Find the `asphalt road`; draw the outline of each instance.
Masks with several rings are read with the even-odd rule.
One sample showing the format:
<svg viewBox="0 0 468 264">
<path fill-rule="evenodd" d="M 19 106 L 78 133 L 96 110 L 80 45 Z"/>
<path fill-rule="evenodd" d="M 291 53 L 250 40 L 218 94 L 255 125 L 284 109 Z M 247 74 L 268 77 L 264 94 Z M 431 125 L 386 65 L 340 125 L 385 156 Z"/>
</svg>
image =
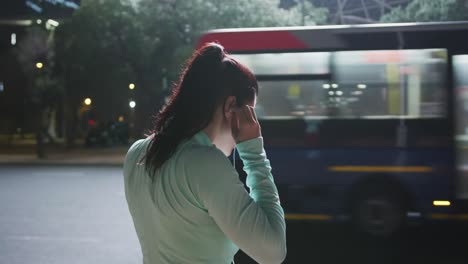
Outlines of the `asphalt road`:
<svg viewBox="0 0 468 264">
<path fill-rule="evenodd" d="M 139 245 L 125 201 L 121 171 L 120 167 L 102 166 L 2 166 L 0 170 L 0 264 L 50 264 L 61 263 L 72 264 L 76 263 L 99 264 L 142 263 Z M 286 263 L 374 263 L 423 263 L 468 264 L 468 228 L 463 225 L 435 226 L 419 226 L 408 229 L 399 237 L 381 240 L 370 239 L 357 235 L 346 225 L 288 222 L 288 255 Z M 255 263 L 240 252 L 236 257 L 236 263 Z"/>
</svg>

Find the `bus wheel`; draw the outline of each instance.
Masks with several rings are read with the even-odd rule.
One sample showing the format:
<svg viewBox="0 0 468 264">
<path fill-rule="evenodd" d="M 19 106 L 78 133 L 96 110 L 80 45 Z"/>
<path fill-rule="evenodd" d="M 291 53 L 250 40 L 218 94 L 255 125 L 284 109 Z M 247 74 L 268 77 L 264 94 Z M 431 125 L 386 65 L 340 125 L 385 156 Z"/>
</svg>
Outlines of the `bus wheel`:
<svg viewBox="0 0 468 264">
<path fill-rule="evenodd" d="M 371 236 L 390 236 L 395 234 L 403 228 L 405 222 L 406 208 L 403 196 L 397 192 L 393 192 L 380 188 L 366 188 L 365 191 L 359 194 L 354 201 L 352 211 L 353 222 L 358 231 Z"/>
</svg>

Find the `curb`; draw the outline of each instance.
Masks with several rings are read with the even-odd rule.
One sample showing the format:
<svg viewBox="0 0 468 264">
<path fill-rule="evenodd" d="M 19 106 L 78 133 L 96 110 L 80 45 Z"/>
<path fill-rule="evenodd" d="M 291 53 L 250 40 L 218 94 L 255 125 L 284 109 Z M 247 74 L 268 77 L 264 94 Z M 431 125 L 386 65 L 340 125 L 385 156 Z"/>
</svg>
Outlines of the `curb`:
<svg viewBox="0 0 468 264">
<path fill-rule="evenodd" d="M 14 165 L 18 166 L 25 165 L 44 165 L 51 166 L 56 165 L 79 166 L 123 166 L 124 157 L 106 158 L 99 157 L 75 158 L 69 158 L 59 159 L 55 158 L 43 159 L 38 159 L 35 157 L 27 157 L 21 156 L 15 157 L 14 155 L 7 157 L 0 155 L 0 165 Z"/>
<path fill-rule="evenodd" d="M 88 167 L 93 166 L 97 167 L 101 166 L 118 167 L 123 167 L 122 163 L 91 163 L 69 162 L 0 162 L 0 167 L 20 167 L 25 166 L 23 167 L 30 166 L 51 166 L 58 167 L 63 166 Z"/>
<path fill-rule="evenodd" d="M 93 161 L 89 162 L 75 161 L 56 161 L 52 160 L 48 161 L 44 161 L 40 160 L 42 161 L 0 161 L 0 166 L 116 166 L 123 167 L 123 162 L 109 162 Z"/>
</svg>

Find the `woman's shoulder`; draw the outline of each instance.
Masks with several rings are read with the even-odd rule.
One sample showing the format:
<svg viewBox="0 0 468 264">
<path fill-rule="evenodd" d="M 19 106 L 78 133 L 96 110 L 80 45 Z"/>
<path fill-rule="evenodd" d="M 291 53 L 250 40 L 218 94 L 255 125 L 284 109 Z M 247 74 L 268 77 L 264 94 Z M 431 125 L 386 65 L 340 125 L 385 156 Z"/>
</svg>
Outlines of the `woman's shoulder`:
<svg viewBox="0 0 468 264">
<path fill-rule="evenodd" d="M 194 144 L 185 147 L 180 157 L 182 158 L 185 169 L 192 172 L 192 173 L 204 175 L 210 174 L 212 173 L 225 171 L 232 166 L 228 158 L 224 154 L 224 153 L 215 146 L 210 146 Z"/>
<path fill-rule="evenodd" d="M 199 161 L 217 159 L 223 158 L 226 159 L 226 157 L 215 145 L 209 146 L 205 145 L 195 144 L 191 143 L 193 144 L 188 144 L 182 149 L 181 154 L 184 158 L 196 161 Z"/>
<path fill-rule="evenodd" d="M 141 154 L 145 152 L 147 148 L 151 141 L 152 137 L 153 136 L 149 136 L 149 137 L 137 140 L 132 144 L 127 152 L 126 156 L 126 160 L 141 156 Z"/>
</svg>

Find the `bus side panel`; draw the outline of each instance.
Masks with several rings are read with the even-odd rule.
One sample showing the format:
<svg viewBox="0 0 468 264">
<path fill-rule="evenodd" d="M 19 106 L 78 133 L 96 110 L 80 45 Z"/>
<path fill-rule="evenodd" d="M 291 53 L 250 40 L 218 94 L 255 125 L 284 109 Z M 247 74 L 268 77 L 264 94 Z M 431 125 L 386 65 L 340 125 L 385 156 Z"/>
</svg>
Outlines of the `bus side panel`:
<svg viewBox="0 0 468 264">
<path fill-rule="evenodd" d="M 387 176 L 391 177 L 401 185 L 411 199 L 411 208 L 416 211 L 430 214 L 434 209 L 432 205 L 432 200 L 445 200 L 450 199 L 450 187 L 447 180 L 450 149 L 419 150 L 377 149 L 368 150 L 344 149 L 288 150 L 273 148 L 268 148 L 267 152 L 273 168 L 273 175 L 280 191 L 280 197 L 287 213 L 302 213 L 339 215 L 346 211 L 346 203 L 353 188 L 362 181 L 367 180 L 371 177 Z"/>
</svg>

